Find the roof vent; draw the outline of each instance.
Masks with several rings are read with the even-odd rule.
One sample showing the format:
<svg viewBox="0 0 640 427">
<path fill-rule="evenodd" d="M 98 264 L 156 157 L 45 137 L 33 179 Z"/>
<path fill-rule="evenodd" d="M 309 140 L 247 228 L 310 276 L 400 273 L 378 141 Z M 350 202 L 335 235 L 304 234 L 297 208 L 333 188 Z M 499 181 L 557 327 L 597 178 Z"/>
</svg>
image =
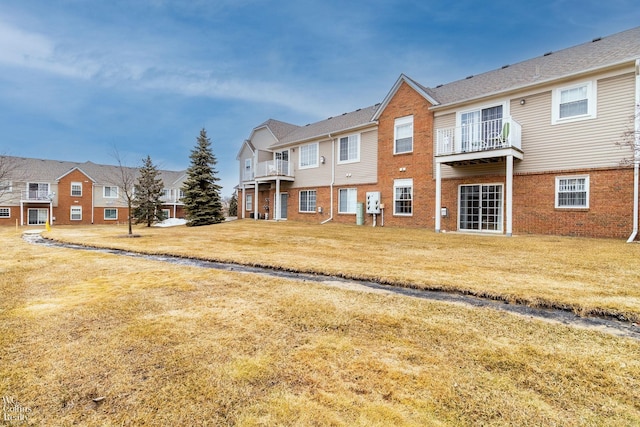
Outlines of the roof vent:
<svg viewBox="0 0 640 427">
<path fill-rule="evenodd" d="M 356 111 L 361 111 L 361 108 L 359 108 L 355 111 L 358 112 Z"/>
<path fill-rule="evenodd" d="M 347 114 L 347 113 L 346 112 L 341 115 L 343 116 Z"/>
<path fill-rule="evenodd" d="M 440 84 L 435 87 L 438 88 L 439 88 L 443 86 L 443 84 Z"/>
<path fill-rule="evenodd" d="M 501 68 L 501 69 L 505 69 L 509 67 L 511 65 L 507 64 L 505 66 L 504 64 Z"/>
<path fill-rule="evenodd" d="M 474 77 L 473 75 L 469 75 L 471 76 L 467 76 L 466 79 L 470 79 Z"/>
<path fill-rule="evenodd" d="M 603 38 L 601 37 L 596 37 L 598 38 L 594 38 L 592 41 L 592 42 L 596 42 L 601 40 Z"/>
<path fill-rule="evenodd" d="M 543 57 L 544 56 L 548 56 L 552 54 L 554 52 L 551 51 L 544 53 Z"/>
<path fill-rule="evenodd" d="M 330 120 L 334 117 L 330 117 L 326 120 Z"/>
</svg>

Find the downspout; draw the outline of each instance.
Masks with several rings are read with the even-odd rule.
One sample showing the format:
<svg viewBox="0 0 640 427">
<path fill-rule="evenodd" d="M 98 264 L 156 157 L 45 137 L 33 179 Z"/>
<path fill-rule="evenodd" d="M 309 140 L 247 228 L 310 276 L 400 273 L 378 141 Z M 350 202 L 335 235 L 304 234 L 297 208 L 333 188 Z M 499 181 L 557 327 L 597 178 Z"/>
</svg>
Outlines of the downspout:
<svg viewBox="0 0 640 427">
<path fill-rule="evenodd" d="M 635 113 L 633 142 L 634 158 L 634 185 L 633 208 L 633 228 L 631 236 L 628 238 L 627 243 L 630 243 L 634 241 L 638 233 L 638 215 L 639 193 L 639 179 L 640 157 L 640 59 L 637 59 L 635 65 L 635 74 L 636 78 L 635 83 Z"/>
<path fill-rule="evenodd" d="M 324 224 L 332 220 L 333 220 L 333 214 L 334 204 L 333 199 L 334 199 L 333 195 L 334 191 L 335 175 L 335 139 L 329 133 L 328 136 L 331 140 L 332 144 L 331 167 L 331 172 L 330 195 L 330 217 L 327 219 L 321 222 L 321 224 Z"/>
<path fill-rule="evenodd" d="M 95 184 L 96 183 L 92 182 L 91 201 L 91 224 L 94 224 L 95 208 Z"/>
</svg>

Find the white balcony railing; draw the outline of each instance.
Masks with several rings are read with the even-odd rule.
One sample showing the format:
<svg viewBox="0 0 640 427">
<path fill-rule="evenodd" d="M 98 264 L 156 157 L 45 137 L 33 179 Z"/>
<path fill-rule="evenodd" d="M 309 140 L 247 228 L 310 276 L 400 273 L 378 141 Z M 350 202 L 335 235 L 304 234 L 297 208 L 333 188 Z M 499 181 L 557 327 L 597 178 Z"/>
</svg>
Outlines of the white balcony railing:
<svg viewBox="0 0 640 427">
<path fill-rule="evenodd" d="M 519 123 L 510 117 L 505 118 L 475 123 L 457 127 L 447 128 L 440 128 L 436 130 L 437 145 L 436 156 L 441 156 L 473 152 L 480 152 L 505 148 L 515 148 L 521 150 L 521 127 Z"/>
<path fill-rule="evenodd" d="M 258 166 L 255 175 L 256 178 L 263 177 L 276 176 L 280 176 L 293 177 L 293 170 L 292 165 L 289 161 L 283 160 L 272 160 L 258 163 Z"/>
<path fill-rule="evenodd" d="M 21 196 L 22 200 L 31 201 L 43 201 L 47 202 L 53 200 L 53 194 L 48 191 L 40 190 L 27 190 L 21 192 Z"/>
</svg>

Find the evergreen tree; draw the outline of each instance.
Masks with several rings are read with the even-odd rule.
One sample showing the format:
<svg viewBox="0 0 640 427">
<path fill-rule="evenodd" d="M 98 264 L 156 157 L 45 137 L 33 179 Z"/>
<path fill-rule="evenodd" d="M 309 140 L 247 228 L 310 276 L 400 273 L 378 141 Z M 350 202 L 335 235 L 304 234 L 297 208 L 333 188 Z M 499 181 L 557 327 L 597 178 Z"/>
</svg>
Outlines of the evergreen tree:
<svg viewBox="0 0 640 427">
<path fill-rule="evenodd" d="M 182 188 L 184 193 L 183 200 L 188 226 L 196 226 L 214 224 L 224 221 L 223 207 L 220 195 L 221 186 L 216 183 L 220 179 L 216 176 L 217 172 L 214 168 L 217 163 L 216 158 L 211 149 L 211 143 L 203 127 L 197 140 L 197 144 L 190 154 L 191 164 L 187 170 L 187 178 Z"/>
<path fill-rule="evenodd" d="M 165 219 L 164 214 L 161 208 L 162 204 L 161 199 L 163 192 L 164 185 L 162 179 L 158 177 L 160 173 L 148 155 L 143 161 L 142 167 L 139 170 L 139 175 L 135 187 L 134 207 L 133 214 L 136 224 L 144 223 L 149 227 L 155 222 L 159 222 Z"/>
<path fill-rule="evenodd" d="M 237 194 L 235 191 L 229 201 L 229 216 L 237 216 L 237 211 L 238 205 Z"/>
</svg>

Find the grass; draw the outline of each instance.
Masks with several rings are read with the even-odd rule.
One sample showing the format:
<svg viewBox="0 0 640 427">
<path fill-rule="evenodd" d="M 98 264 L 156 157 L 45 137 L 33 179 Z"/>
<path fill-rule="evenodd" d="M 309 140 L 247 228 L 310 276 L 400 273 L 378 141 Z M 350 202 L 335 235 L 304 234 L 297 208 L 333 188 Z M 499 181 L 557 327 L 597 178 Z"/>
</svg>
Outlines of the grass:
<svg viewBox="0 0 640 427">
<path fill-rule="evenodd" d="M 377 228 L 330 224 L 322 226 L 290 222 L 269 222 L 244 220 L 206 227 L 136 228 L 141 239 L 122 239 L 123 227 L 54 228 L 49 236 L 60 240 L 150 253 L 173 254 L 307 272 L 322 272 L 350 278 L 363 279 L 418 288 L 450 290 L 538 307 L 553 307 L 571 310 L 580 315 L 602 315 L 640 322 L 640 269 L 637 265 L 640 246 L 619 240 L 530 236 L 507 237 L 460 234 L 438 234 L 422 229 Z"/>
<path fill-rule="evenodd" d="M 351 426 L 496 425 L 631 426 L 640 423 L 640 343 L 634 340 L 517 316 L 489 309 L 434 302 L 377 292 L 329 287 L 319 284 L 232 272 L 222 272 L 106 254 L 28 245 L 14 230 L 0 228 L 0 237 L 8 257 L 0 258 L 0 324 L 0 394 L 29 409 L 26 425 L 138 426 L 143 425 L 340 425 Z M 393 230 L 363 230 L 341 226 L 317 227 L 246 222 L 193 229 L 136 229 L 140 239 L 121 239 L 124 228 L 54 229 L 50 235 L 79 240 L 85 232 L 87 243 L 138 246 L 137 250 L 181 252 L 214 258 L 225 256 L 260 263 L 282 254 L 281 267 L 347 269 L 347 249 L 338 250 L 340 239 L 360 250 L 390 242 Z M 531 240 L 533 248 L 543 244 L 535 239 L 466 238 L 454 235 L 438 236 L 416 232 L 401 235 L 417 253 L 435 244 L 479 251 Z M 354 267 L 343 274 L 365 274 L 373 252 L 354 254 Z M 586 240 L 552 239 L 548 242 L 565 250 Z M 388 265 L 380 263 L 370 275 L 385 276 Z M 594 244 L 617 247 L 614 241 L 588 241 Z M 416 262 L 418 275 L 425 275 L 425 263 Z M 297 239 L 306 245 L 278 248 Z M 318 260 L 308 259 L 312 253 L 327 253 Z M 255 248 L 245 243 L 253 237 L 259 238 Z M 224 254 L 232 245 L 237 254 Z M 401 262 L 389 252 L 386 259 Z M 319 247 L 310 244 L 317 234 Z M 431 258 L 441 258 L 433 247 Z"/>
</svg>

